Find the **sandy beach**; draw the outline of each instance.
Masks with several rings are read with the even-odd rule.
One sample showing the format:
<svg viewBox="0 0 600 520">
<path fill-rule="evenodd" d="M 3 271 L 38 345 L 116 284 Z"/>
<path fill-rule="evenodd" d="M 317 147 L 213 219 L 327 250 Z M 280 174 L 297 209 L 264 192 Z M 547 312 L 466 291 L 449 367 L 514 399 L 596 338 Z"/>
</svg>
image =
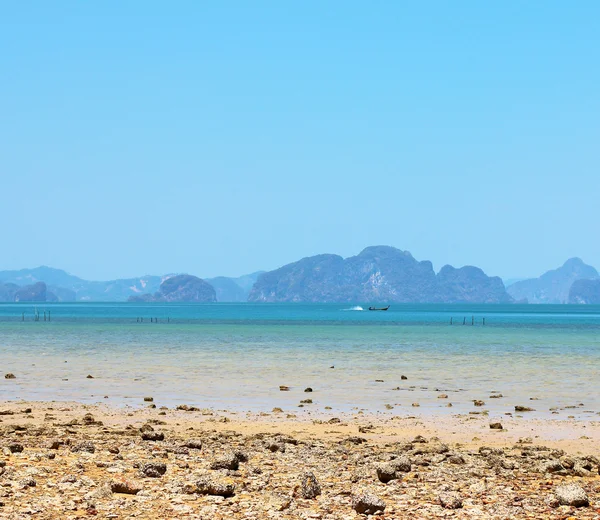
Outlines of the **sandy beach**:
<svg viewBox="0 0 600 520">
<path fill-rule="evenodd" d="M 597 518 L 600 511 L 600 487 L 596 446 L 600 438 L 600 423 L 587 421 L 527 419 L 526 414 L 498 419 L 479 414 L 439 417 L 362 413 L 351 414 L 297 413 L 293 410 L 248 414 L 206 409 L 164 409 L 148 400 L 137 407 L 113 408 L 108 406 L 58 402 L 1 402 L 0 518 L 72 519 L 81 517 L 164 519 L 176 518 L 197 519 L 279 518 L 288 519 L 431 518 Z"/>
</svg>

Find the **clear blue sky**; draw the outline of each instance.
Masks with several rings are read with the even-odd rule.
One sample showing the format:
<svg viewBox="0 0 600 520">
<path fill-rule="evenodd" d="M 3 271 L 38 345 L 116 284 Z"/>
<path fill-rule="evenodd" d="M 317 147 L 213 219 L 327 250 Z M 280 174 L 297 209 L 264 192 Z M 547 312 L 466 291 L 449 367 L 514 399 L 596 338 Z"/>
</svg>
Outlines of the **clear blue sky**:
<svg viewBox="0 0 600 520">
<path fill-rule="evenodd" d="M 600 1 L 454 2 L 255 1 L 251 2 L 57 1 L 4 2 L 0 7 L 0 172 L 2 239 L 0 269 L 51 265 L 92 280 L 186 271 L 200 276 L 235 275 L 274 267 L 320 252 L 354 255 L 367 245 L 387 244 L 411 251 L 417 259 L 431 259 L 438 270 L 444 264 L 480 266 L 489 274 L 511 277 L 537 275 L 575 255 L 600 268 Z"/>
</svg>

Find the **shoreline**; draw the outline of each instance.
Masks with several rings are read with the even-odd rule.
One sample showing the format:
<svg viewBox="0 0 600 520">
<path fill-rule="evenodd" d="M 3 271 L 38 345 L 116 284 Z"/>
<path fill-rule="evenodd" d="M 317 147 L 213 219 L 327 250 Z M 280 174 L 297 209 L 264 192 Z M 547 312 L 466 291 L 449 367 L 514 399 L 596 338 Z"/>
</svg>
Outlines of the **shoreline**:
<svg viewBox="0 0 600 520">
<path fill-rule="evenodd" d="M 484 416 L 426 417 L 389 417 L 371 413 L 340 414 L 328 413 L 300 416 L 284 413 L 239 413 L 220 410 L 182 410 L 142 407 L 116 408 L 106 404 L 90 405 L 73 402 L 1 401 L 0 406 L 0 518 L 79 519 L 83 517 L 161 519 L 297 519 L 356 520 L 370 515 L 360 514 L 362 499 L 372 502 L 376 518 L 565 518 L 572 514 L 580 518 L 596 518 L 600 500 L 599 464 L 596 447 L 600 437 L 600 424 L 577 421 L 503 418 L 503 430 L 490 429 L 490 418 Z M 577 493 L 585 493 L 588 506 L 562 504 L 564 485 L 575 485 Z"/>
</svg>

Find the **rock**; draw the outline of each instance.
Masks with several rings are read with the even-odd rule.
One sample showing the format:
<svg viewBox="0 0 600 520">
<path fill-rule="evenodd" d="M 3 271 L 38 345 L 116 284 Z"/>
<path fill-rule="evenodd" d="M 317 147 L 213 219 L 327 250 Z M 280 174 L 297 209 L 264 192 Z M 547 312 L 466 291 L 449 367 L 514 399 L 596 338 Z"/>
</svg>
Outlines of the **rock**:
<svg viewBox="0 0 600 520">
<path fill-rule="evenodd" d="M 144 402 L 152 402 L 154 401 L 153 397 L 148 397 L 150 396 L 143 398 Z"/>
<path fill-rule="evenodd" d="M 89 374 L 85 377 L 88 379 L 92 379 L 95 378 L 91 375 Z"/>
<path fill-rule="evenodd" d="M 515 406 L 515 411 L 518 412 L 526 412 L 535 411 L 534 409 L 529 407 L 518 405 Z"/>
<path fill-rule="evenodd" d="M 14 442 L 7 445 L 8 448 L 11 454 L 12 453 L 19 453 L 23 452 L 24 448 L 22 444 Z"/>
<path fill-rule="evenodd" d="M 196 482 L 196 492 L 200 494 L 227 497 L 232 497 L 235 493 L 235 485 L 231 479 L 217 479 L 211 476 L 205 475 Z"/>
<path fill-rule="evenodd" d="M 382 513 L 385 509 L 386 506 L 384 501 L 375 495 L 368 493 L 363 493 L 352 496 L 352 508 L 359 514 L 372 515 L 378 513 Z"/>
<path fill-rule="evenodd" d="M 502 424 L 499 422 L 491 422 L 489 425 L 490 429 L 493 429 L 502 430 L 503 428 Z"/>
<path fill-rule="evenodd" d="M 313 389 L 310 387 L 306 387 L 308 388 L 305 388 L 304 392 L 313 392 Z"/>
<path fill-rule="evenodd" d="M 280 385 L 279 388 L 280 391 L 289 391 L 290 389 L 289 387 L 284 385 Z"/>
<path fill-rule="evenodd" d="M 239 461 L 236 456 L 232 452 L 216 459 L 211 463 L 210 468 L 214 470 L 224 469 L 229 470 L 235 470 L 239 469 Z"/>
<path fill-rule="evenodd" d="M 411 406 L 414 407 L 420 407 L 420 404 L 416 402 L 413 402 Z"/>
<path fill-rule="evenodd" d="M 57 439 L 53 439 L 48 441 L 45 445 L 46 449 L 58 450 L 60 446 L 64 444 L 62 440 Z"/>
<path fill-rule="evenodd" d="M 249 458 L 247 453 L 241 450 L 234 450 L 233 453 L 234 457 L 238 460 L 239 463 L 247 463 Z"/>
<path fill-rule="evenodd" d="M 445 492 L 440 494 L 438 497 L 440 505 L 446 509 L 457 509 L 462 508 L 462 500 L 457 492 Z"/>
<path fill-rule="evenodd" d="M 142 432 L 141 439 L 147 441 L 163 441 L 165 437 L 164 433 L 162 432 L 150 431 L 145 431 L 147 432 Z"/>
<path fill-rule="evenodd" d="M 273 493 L 267 498 L 266 505 L 266 509 L 274 510 L 280 512 L 285 510 L 289 508 L 291 504 L 292 500 L 289 496 L 283 494 L 277 493 Z"/>
<path fill-rule="evenodd" d="M 110 483 L 110 488 L 113 493 L 120 493 L 124 494 L 135 495 L 142 490 L 142 486 L 138 483 L 134 481 L 130 480 L 112 480 Z"/>
<path fill-rule="evenodd" d="M 315 476 L 312 472 L 306 472 L 301 476 L 300 481 L 300 492 L 302 497 L 306 499 L 313 499 L 321 494 L 321 488 Z"/>
<path fill-rule="evenodd" d="M 16 379 L 16 376 L 12 373 L 6 373 L 5 375 L 5 379 Z"/>
<path fill-rule="evenodd" d="M 144 464 L 140 469 L 141 473 L 148 477 L 154 478 L 158 478 L 166 473 L 167 467 L 165 463 L 157 462 L 148 462 Z"/>
<path fill-rule="evenodd" d="M 71 447 L 71 452 L 75 453 L 80 452 L 95 453 L 96 449 L 95 445 L 93 442 L 89 441 L 84 441 L 82 442 L 77 444 Z"/>
<path fill-rule="evenodd" d="M 389 463 L 394 467 L 394 469 L 399 472 L 403 472 L 407 473 L 411 471 L 412 466 L 411 461 L 407 456 L 403 456 L 393 460 Z"/>
<path fill-rule="evenodd" d="M 449 463 L 459 465 L 465 464 L 465 459 L 463 455 L 461 454 L 455 454 L 453 455 L 452 455 L 447 459 Z"/>
<path fill-rule="evenodd" d="M 560 486 L 555 489 L 555 494 L 557 499 L 561 505 L 564 505 L 578 507 L 585 507 L 589 506 L 589 499 L 584 489 L 580 486 L 576 484 L 569 484 Z"/>
<path fill-rule="evenodd" d="M 311 404 L 313 403 L 312 399 L 303 399 L 305 400 L 301 400 L 300 403 L 305 404 Z"/>
<path fill-rule="evenodd" d="M 481 400 L 474 400 L 474 406 L 480 407 L 485 405 L 485 402 Z"/>
<path fill-rule="evenodd" d="M 557 460 L 546 461 L 541 463 L 538 470 L 542 473 L 554 473 L 565 470 L 564 466 Z"/>
<path fill-rule="evenodd" d="M 401 380 L 407 380 L 408 378 L 407 376 L 403 375 L 401 375 Z"/>
<path fill-rule="evenodd" d="M 504 396 L 501 394 L 492 394 L 494 395 L 490 395 L 489 398 L 495 399 L 499 398 L 501 398 Z"/>
<path fill-rule="evenodd" d="M 398 473 L 396 467 L 390 463 L 379 464 L 376 468 L 377 478 L 383 483 L 387 483 L 393 480 L 399 479 L 402 477 Z"/>
<path fill-rule="evenodd" d="M 448 397 L 448 395 L 446 394 L 439 394 L 438 397 L 438 399 L 447 399 Z"/>
<path fill-rule="evenodd" d="M 202 447 L 202 441 L 199 439 L 188 439 L 184 445 L 184 446 L 191 449 L 195 449 L 200 450 Z"/>
</svg>

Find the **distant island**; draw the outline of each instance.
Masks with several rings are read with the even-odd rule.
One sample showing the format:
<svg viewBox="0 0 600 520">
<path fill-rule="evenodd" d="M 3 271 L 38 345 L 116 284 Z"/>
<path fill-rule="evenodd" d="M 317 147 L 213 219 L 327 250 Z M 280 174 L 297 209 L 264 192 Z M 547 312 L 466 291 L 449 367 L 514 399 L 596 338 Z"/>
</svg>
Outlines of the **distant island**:
<svg viewBox="0 0 600 520">
<path fill-rule="evenodd" d="M 469 266 L 458 269 L 448 265 L 443 267 L 437 276 L 430 261 L 417 261 L 409 252 L 386 246 L 372 246 L 363 250 L 359 255 L 345 259 L 337 255 L 319 255 L 302 259 L 260 276 L 249 295 L 248 301 L 259 302 L 323 302 L 448 303 L 509 303 L 514 300 L 508 295 L 500 278 L 487 276 L 480 268 Z"/>
<path fill-rule="evenodd" d="M 323 302 L 386 304 L 395 303 L 555 303 L 590 304 L 599 302 L 598 288 L 600 277 L 596 269 L 577 258 L 568 259 L 563 266 L 545 273 L 538 278 L 517 281 L 506 286 L 499 277 L 489 276 L 480 268 L 473 266 L 454 267 L 447 264 L 436 274 L 431 261 L 417 261 L 410 252 L 387 246 L 370 246 L 355 256 L 346 258 L 333 254 L 323 254 L 305 258 L 268 272 L 261 271 L 238 277 L 222 276 L 204 279 L 185 273 L 146 276 L 108 281 L 88 281 L 61 270 L 43 266 L 39 268 L 0 272 L 0 302 L 68 302 L 72 301 L 141 302 Z"/>
<path fill-rule="evenodd" d="M 128 302 L 217 302 L 215 289 L 209 284 L 200 278 L 190 275 L 178 275 L 168 278 L 162 282 L 157 292 L 153 294 L 147 294 L 129 297 Z"/>
<path fill-rule="evenodd" d="M 600 278 L 596 268 L 586 264 L 579 258 L 571 258 L 565 262 L 562 266 L 554 270 L 547 271 L 538 278 L 523 280 L 508 286 L 507 291 L 515 300 L 527 301 L 529 303 L 560 304 L 569 303 L 585 303 L 582 301 L 574 301 L 575 297 L 571 297 L 570 292 L 573 285 L 577 282 L 583 280 L 592 280 Z"/>
</svg>

